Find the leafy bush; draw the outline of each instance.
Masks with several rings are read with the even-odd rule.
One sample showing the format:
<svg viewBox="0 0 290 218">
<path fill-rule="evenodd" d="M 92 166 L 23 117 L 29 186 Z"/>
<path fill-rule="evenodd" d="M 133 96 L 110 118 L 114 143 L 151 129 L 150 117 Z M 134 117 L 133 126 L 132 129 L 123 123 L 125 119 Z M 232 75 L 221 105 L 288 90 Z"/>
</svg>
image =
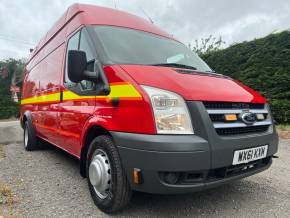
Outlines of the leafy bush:
<svg viewBox="0 0 290 218">
<path fill-rule="evenodd" d="M 275 120 L 279 123 L 285 124 L 286 123 L 290 123 L 290 100 L 284 99 L 282 100 L 276 99 L 272 100 L 269 100 L 270 106 L 271 104 L 271 109 Z"/>
<path fill-rule="evenodd" d="M 19 116 L 19 104 L 13 103 L 15 104 L 11 104 L 7 106 L 1 106 L 0 109 L 0 119 L 7 119 L 13 117 L 14 117 L 18 118 Z"/>
</svg>

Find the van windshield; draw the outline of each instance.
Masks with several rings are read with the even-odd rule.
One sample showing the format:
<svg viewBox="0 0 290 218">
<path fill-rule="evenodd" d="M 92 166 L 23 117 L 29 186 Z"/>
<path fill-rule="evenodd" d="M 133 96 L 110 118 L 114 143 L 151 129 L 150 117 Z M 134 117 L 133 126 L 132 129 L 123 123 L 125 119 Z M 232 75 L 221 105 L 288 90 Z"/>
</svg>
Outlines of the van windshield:
<svg viewBox="0 0 290 218">
<path fill-rule="evenodd" d="M 95 26 L 94 30 L 103 47 L 105 54 L 112 62 L 120 64 L 129 64 L 152 65 L 168 67 L 187 68 L 204 72 L 208 72 L 212 71 L 208 65 L 196 54 L 189 49 L 183 44 L 171 39 L 142 31 L 120 27 L 104 26 Z"/>
</svg>

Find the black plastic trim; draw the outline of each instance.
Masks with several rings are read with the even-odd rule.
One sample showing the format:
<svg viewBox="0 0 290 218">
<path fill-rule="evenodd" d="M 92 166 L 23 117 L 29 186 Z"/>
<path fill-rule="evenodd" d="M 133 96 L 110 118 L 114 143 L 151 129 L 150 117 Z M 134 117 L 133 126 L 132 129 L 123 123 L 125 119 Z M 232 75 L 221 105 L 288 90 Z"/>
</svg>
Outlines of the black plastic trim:
<svg viewBox="0 0 290 218">
<path fill-rule="evenodd" d="M 196 135 L 153 135 L 139 134 L 120 132 L 116 132 L 112 131 L 110 132 L 114 139 L 118 147 L 123 147 L 133 149 L 144 150 L 148 151 L 169 152 L 201 152 L 209 150 L 208 142 L 204 139 Z"/>
</svg>

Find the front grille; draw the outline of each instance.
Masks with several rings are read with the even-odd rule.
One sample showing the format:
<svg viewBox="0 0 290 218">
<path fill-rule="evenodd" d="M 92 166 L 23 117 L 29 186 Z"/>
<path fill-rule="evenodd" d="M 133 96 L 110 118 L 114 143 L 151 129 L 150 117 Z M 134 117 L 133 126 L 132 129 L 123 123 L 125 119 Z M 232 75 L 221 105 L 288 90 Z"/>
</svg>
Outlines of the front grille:
<svg viewBox="0 0 290 218">
<path fill-rule="evenodd" d="M 256 103 L 245 103 L 227 102 L 204 102 L 204 106 L 208 109 L 264 109 L 264 104 Z"/>
<path fill-rule="evenodd" d="M 224 122 L 224 114 L 211 114 L 209 115 L 212 122 Z"/>
<path fill-rule="evenodd" d="M 246 127 L 228 128 L 222 128 L 216 129 L 216 132 L 220 135 L 224 136 L 229 135 L 245 134 L 254 133 L 260 133 L 265 132 L 269 129 L 269 125 L 264 125 L 260 126 L 250 126 Z"/>
<path fill-rule="evenodd" d="M 209 114 L 210 118 L 212 122 L 225 122 L 225 118 L 224 114 Z M 268 116 L 268 115 L 267 113 L 263 113 L 263 114 L 265 118 L 266 120 Z M 236 114 L 237 116 L 239 115 L 237 114 Z"/>
<path fill-rule="evenodd" d="M 225 136 L 244 134 L 250 134 L 266 132 L 269 128 L 272 123 L 267 109 L 264 104 L 254 103 L 247 103 L 225 102 L 203 102 L 204 105 L 208 113 L 209 117 L 212 122 L 215 129 L 218 135 Z M 257 114 L 263 114 L 264 118 L 265 119 L 259 120 L 251 124 L 245 123 L 242 118 L 242 114 L 247 113 L 245 112 L 254 113 L 257 119 Z M 235 115 L 238 119 L 231 121 L 227 121 L 225 118 L 227 114 L 231 114 Z"/>
</svg>

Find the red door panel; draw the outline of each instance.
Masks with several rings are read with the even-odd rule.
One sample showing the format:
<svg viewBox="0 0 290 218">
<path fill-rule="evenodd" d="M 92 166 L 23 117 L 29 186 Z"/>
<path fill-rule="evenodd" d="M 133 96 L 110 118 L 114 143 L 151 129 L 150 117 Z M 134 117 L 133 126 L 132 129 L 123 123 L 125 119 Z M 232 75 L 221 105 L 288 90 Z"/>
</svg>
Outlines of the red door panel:
<svg viewBox="0 0 290 218">
<path fill-rule="evenodd" d="M 60 104 L 59 120 L 60 132 L 62 139 L 61 145 L 63 145 L 64 149 L 78 157 L 81 149 L 81 134 L 86 121 L 93 114 L 95 107 L 95 99 L 88 100 L 84 99 L 80 99 L 76 100 L 66 100 Z"/>
</svg>

